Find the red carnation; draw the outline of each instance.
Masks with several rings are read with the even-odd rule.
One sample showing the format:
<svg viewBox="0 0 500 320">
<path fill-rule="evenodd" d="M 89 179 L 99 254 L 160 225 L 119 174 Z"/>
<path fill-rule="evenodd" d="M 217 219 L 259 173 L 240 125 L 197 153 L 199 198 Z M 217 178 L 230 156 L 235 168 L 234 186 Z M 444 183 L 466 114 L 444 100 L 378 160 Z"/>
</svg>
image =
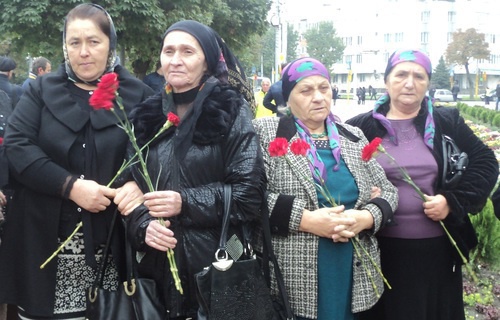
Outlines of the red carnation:
<svg viewBox="0 0 500 320">
<path fill-rule="evenodd" d="M 288 148 L 288 142 L 286 138 L 280 138 L 278 137 L 271 141 L 268 149 L 271 156 L 274 157 L 284 156 L 287 152 Z"/>
<path fill-rule="evenodd" d="M 167 116 L 167 121 L 171 123 L 172 123 L 173 126 L 178 126 L 180 121 L 179 117 L 175 114 L 171 112 L 169 112 Z"/>
<path fill-rule="evenodd" d="M 306 152 L 310 149 L 310 145 L 304 140 L 300 139 L 297 139 L 293 141 L 290 146 L 291 152 L 296 155 L 306 155 Z"/>
<path fill-rule="evenodd" d="M 4 144 L 3 143 L 3 137 L 0 137 L 0 145 Z"/>
<path fill-rule="evenodd" d="M 89 101 L 89 104 L 96 110 L 102 109 L 109 110 L 114 107 L 113 101 L 116 97 L 116 92 L 118 88 L 119 84 L 118 77 L 116 73 L 109 73 L 102 76 L 97 86 L 98 87 L 94 92 Z"/>
<path fill-rule="evenodd" d="M 379 147 L 382 141 L 381 137 L 376 137 L 367 145 L 363 148 L 362 153 L 362 160 L 365 161 L 369 161 L 373 156 L 375 154 L 379 151 Z"/>
</svg>

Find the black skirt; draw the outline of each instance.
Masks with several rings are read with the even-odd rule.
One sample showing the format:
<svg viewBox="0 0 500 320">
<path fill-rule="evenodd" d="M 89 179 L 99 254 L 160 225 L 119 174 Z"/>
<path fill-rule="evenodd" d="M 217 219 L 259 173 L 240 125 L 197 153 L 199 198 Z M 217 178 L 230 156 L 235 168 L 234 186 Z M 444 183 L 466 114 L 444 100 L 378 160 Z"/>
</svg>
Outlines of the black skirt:
<svg viewBox="0 0 500 320">
<path fill-rule="evenodd" d="M 386 288 L 379 302 L 370 310 L 363 312 L 360 316 L 360 320 L 465 320 L 464 312 L 461 264 L 454 260 L 454 248 L 446 235 L 440 237 L 425 239 L 406 239 L 382 237 L 378 238 L 381 254 L 382 271 L 393 289 Z"/>
</svg>

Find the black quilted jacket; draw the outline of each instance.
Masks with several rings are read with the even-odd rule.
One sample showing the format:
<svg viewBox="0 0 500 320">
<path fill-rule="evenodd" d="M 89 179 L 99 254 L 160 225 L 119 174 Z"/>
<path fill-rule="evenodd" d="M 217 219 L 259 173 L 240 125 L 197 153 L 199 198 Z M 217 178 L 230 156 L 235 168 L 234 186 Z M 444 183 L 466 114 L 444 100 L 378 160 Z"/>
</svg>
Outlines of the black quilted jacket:
<svg viewBox="0 0 500 320">
<path fill-rule="evenodd" d="M 177 129 L 173 127 L 149 150 L 148 161 L 149 171 L 154 181 L 158 178 L 158 190 L 174 190 L 180 192 L 182 199 L 182 212 L 172 220 L 172 229 L 178 242 L 174 252 L 182 283 L 184 295 L 180 296 L 173 285 L 166 254 L 151 248 L 145 244 L 145 230 L 151 218 L 144 206 L 138 207 L 129 218 L 129 234 L 134 241 L 136 249 L 146 253 L 138 268 L 141 276 L 154 278 L 160 286 L 164 301 L 171 317 L 186 316 L 195 316 L 198 308 L 193 276 L 214 261 L 214 254 L 218 246 L 223 208 L 223 184 L 231 184 L 233 202 L 231 220 L 234 229 L 244 221 L 252 223 L 259 221 L 260 208 L 265 190 L 265 173 L 259 145 L 251 120 L 248 104 L 231 88 L 216 88 L 202 106 L 203 110 L 196 125 L 192 144 L 183 160 L 176 161 L 174 141 Z M 148 116 L 142 117 L 141 112 L 136 113 L 139 118 L 133 121 L 140 132 L 141 126 L 145 127 L 143 134 L 150 135 L 150 131 L 145 124 L 154 112 L 158 113 L 158 118 L 165 119 L 161 98 L 157 96 L 140 107 L 147 109 Z M 142 137 L 137 138 L 142 141 L 148 141 Z"/>
</svg>

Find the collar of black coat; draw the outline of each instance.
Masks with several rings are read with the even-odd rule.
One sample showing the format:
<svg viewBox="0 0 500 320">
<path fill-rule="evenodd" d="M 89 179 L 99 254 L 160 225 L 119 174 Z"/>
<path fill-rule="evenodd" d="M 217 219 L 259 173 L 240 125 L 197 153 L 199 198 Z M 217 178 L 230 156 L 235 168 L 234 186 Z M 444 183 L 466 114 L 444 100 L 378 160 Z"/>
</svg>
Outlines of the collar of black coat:
<svg viewBox="0 0 500 320">
<path fill-rule="evenodd" d="M 281 137 L 285 138 L 289 141 L 294 137 L 297 132 L 295 121 L 293 116 L 284 116 L 280 118 L 276 133 L 276 137 Z M 352 133 L 341 124 L 335 121 L 335 125 L 337 126 L 340 135 L 349 140 L 355 142 L 359 142 L 360 138 Z"/>
<path fill-rule="evenodd" d="M 204 145 L 218 143 L 227 135 L 244 101 L 241 95 L 230 86 L 222 84 L 212 77 L 207 80 L 201 87 L 193 104 L 192 109 L 180 123 L 178 129 L 178 135 L 173 139 L 177 139 L 176 147 L 182 148 L 185 152 L 193 143 Z M 168 112 L 175 112 L 175 106 L 173 100 L 169 98 L 165 92 L 161 92 L 140 104 L 134 109 L 131 115 L 136 134 L 137 139 L 140 145 L 144 144 L 148 141 L 158 132 L 165 122 Z M 169 130 L 165 134 L 166 136 L 173 131 Z"/>
<path fill-rule="evenodd" d="M 89 120 L 94 129 L 100 129 L 117 124 L 119 119 L 111 112 L 107 110 L 93 110 L 89 112 L 82 110 L 76 101 L 70 93 L 69 86 L 75 84 L 69 81 L 63 65 L 56 72 L 48 74 L 43 78 L 45 79 L 39 86 L 34 88 L 36 94 L 40 94 L 43 102 L 56 119 L 63 123 L 73 131 L 77 132 L 81 130 Z M 137 90 L 136 83 L 134 85 L 131 74 L 121 66 L 117 66 L 114 71 L 118 74 L 119 86 L 118 92 L 128 113 L 133 106 L 126 102 L 131 101 L 138 101 L 131 97 L 143 92 L 141 90 Z M 124 120 L 125 115 L 118 113 L 121 119 Z"/>
</svg>

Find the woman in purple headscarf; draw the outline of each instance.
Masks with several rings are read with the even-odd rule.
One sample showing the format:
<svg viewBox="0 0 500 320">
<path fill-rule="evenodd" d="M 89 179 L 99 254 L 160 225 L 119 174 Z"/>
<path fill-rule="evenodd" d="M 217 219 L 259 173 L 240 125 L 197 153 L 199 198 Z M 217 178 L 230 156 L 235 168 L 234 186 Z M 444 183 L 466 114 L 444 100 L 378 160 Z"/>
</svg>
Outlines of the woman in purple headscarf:
<svg viewBox="0 0 500 320">
<path fill-rule="evenodd" d="M 350 239 L 355 237 L 378 264 L 379 260 L 378 247 L 374 234 L 391 218 L 397 202 L 396 190 L 388 181 L 382 169 L 375 161 L 362 162 L 361 151 L 368 141 L 358 128 L 339 123 L 337 118 L 331 113 L 332 91 L 328 70 L 317 60 L 310 58 L 301 58 L 290 63 L 283 71 L 282 80 L 283 96 L 290 110 L 291 116 L 261 118 L 254 120 L 254 125 L 259 136 L 268 180 L 268 205 L 275 252 L 281 267 L 293 310 L 298 319 L 357 319 L 357 313 L 367 309 L 374 305 L 383 289 L 382 279 L 366 254 L 357 255 Z M 277 138 L 285 138 L 289 142 L 301 140 L 307 142 L 309 149 L 305 155 L 297 155 L 288 150 L 286 157 L 291 161 L 286 161 L 281 157 L 274 157 L 268 146 Z M 338 206 L 333 207 L 314 185 L 319 183 L 334 199 Z M 373 186 L 379 187 L 382 191 L 378 197 L 371 198 Z"/>
<path fill-rule="evenodd" d="M 461 260 L 438 221 L 443 222 L 457 243 L 462 253 L 466 255 L 478 242 L 467 214 L 480 211 L 496 182 L 498 175 L 498 164 L 492 151 L 479 140 L 464 122 L 457 109 L 448 107 L 434 108 L 431 98 L 425 95 L 430 83 L 432 69 L 430 60 L 423 52 L 416 50 L 401 50 L 393 53 L 389 59 L 384 77 L 387 91 L 376 103 L 373 111 L 358 116 L 346 122 L 360 127 L 370 140 L 376 137 L 382 138 L 382 145 L 396 160 L 400 166 L 405 167 L 413 180 L 427 196 L 424 203 L 408 183 L 403 180 L 397 167 L 385 157 L 377 158 L 392 183 L 399 189 L 399 204 L 394 216 L 394 223 L 377 233 L 381 251 L 382 269 L 393 289 L 387 290 L 374 308 L 360 318 L 364 319 L 408 320 L 459 320 L 465 318 L 463 306 Z M 445 183 L 442 140 L 443 133 L 452 137 L 460 149 L 468 154 L 469 163 L 459 183 L 455 186 Z"/>
</svg>

